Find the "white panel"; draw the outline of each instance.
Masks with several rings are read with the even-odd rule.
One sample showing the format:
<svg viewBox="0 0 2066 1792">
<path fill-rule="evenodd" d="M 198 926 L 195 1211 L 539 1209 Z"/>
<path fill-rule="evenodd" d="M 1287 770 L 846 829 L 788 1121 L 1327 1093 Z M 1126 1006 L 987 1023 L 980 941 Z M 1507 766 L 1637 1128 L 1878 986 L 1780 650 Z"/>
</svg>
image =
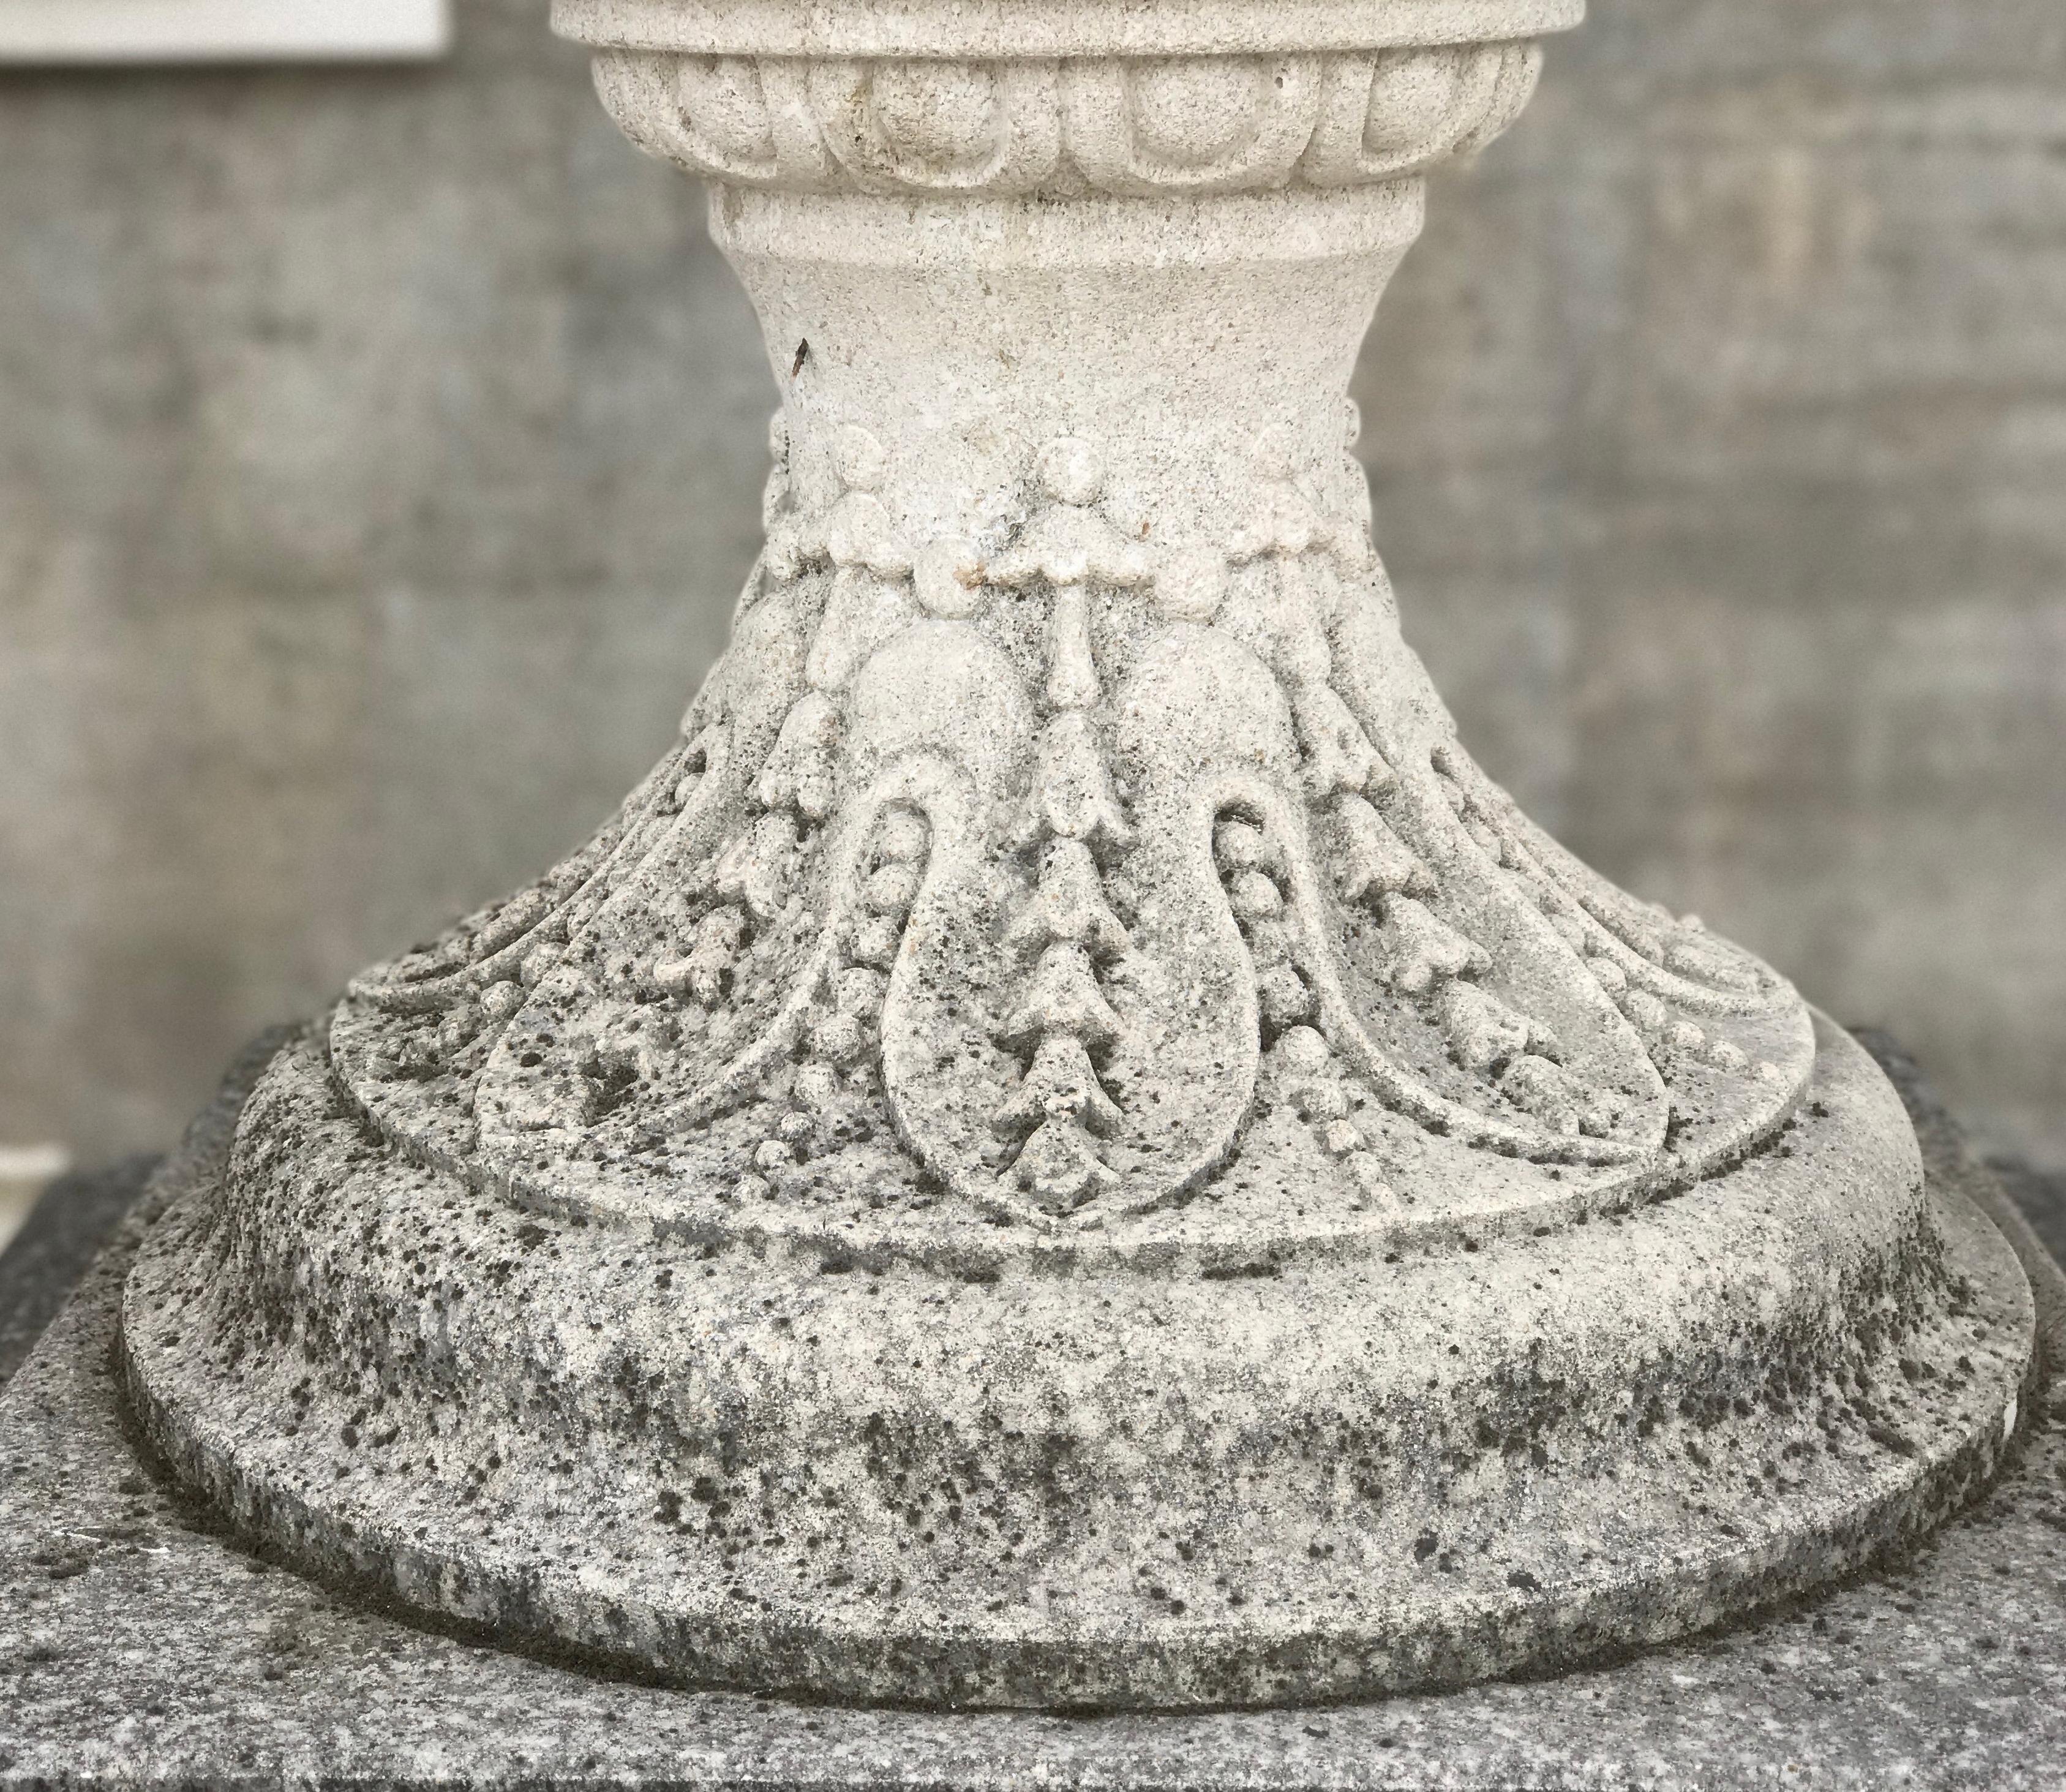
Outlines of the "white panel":
<svg viewBox="0 0 2066 1792">
<path fill-rule="evenodd" d="M 0 0 L 0 61 L 56 63 L 421 58 L 441 55 L 450 43 L 448 0 Z"/>
</svg>

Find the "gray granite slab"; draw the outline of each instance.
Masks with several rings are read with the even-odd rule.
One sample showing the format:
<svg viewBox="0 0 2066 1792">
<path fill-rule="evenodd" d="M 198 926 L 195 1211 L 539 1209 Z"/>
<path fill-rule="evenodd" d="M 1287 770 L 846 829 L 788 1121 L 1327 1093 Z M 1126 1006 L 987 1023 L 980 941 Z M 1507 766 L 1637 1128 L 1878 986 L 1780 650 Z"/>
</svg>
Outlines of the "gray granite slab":
<svg viewBox="0 0 2066 1792">
<path fill-rule="evenodd" d="M 0 1253 L 0 1385 L 20 1366 L 126 1213 L 135 1205 L 160 1159 L 148 1154 L 132 1157 L 107 1167 L 63 1175 L 43 1190 L 18 1234 Z"/>
<path fill-rule="evenodd" d="M 805 1707 L 735 1695 L 692 1695 L 608 1679 L 423 1628 L 273 1567 L 222 1538 L 135 1453 L 111 1368 L 120 1278 L 163 1187 L 148 1194 L 0 1400 L 0 1786 L 327 1786 L 816 1787 L 1914 1786 L 2055 1787 L 2066 1778 L 2066 1401 L 2048 1389 L 2007 1474 L 1981 1503 L 1914 1554 L 1753 1623 L 1620 1664 L 1363 1707 L 1167 1717 L 970 1717 Z M 2059 1343 L 2060 1277 L 2031 1233 L 1892 1052 L 1874 1042 L 1915 1111 L 1934 1176 L 1955 1181 L 2012 1230 L 2041 1287 L 2053 1349 Z M 232 1102 L 202 1122 L 226 1125 Z"/>
</svg>

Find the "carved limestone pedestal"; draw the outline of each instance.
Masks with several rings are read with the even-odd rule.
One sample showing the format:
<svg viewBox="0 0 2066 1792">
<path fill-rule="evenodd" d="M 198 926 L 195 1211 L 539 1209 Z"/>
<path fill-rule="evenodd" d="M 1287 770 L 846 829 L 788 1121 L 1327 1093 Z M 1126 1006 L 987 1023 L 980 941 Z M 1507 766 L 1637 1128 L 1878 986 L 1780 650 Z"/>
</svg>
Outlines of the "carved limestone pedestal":
<svg viewBox="0 0 2066 1792">
<path fill-rule="evenodd" d="M 1172 1707 L 1344 1698 L 1533 1667 L 1683 1632 L 1833 1575 L 1938 1519 L 1991 1473 L 2014 1431 L 2033 1348 L 2030 1289 L 2008 1245 L 1961 1197 L 1924 1184 L 1910 1124 L 1871 1060 L 1744 951 L 1606 884 L 1528 822 L 1473 763 L 1398 627 L 1355 461 L 1347 380 L 1379 290 L 1420 226 L 1424 170 L 1505 128 L 1535 79 L 1534 36 L 1575 22 L 1564 0 L 990 6 L 561 0 L 559 28 L 593 45 L 604 103 L 639 144 L 711 179 L 713 230 L 760 308 L 782 391 L 764 556 L 679 744 L 588 848 L 533 887 L 358 982 L 321 1027 L 280 1052 L 247 1101 L 227 1162 L 152 1231 L 128 1283 L 122 1359 L 148 1436 L 186 1481 L 289 1559 L 379 1582 L 409 1605 L 701 1684 L 957 1705 Z"/>
</svg>

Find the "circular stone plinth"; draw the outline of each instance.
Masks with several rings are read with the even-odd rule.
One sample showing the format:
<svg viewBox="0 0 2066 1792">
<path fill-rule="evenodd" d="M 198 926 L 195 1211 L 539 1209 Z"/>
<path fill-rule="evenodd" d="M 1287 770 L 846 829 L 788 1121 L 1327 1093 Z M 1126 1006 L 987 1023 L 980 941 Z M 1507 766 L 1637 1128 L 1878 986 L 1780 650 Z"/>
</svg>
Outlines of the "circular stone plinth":
<svg viewBox="0 0 2066 1792">
<path fill-rule="evenodd" d="M 1794 1122 L 1746 1161 L 1635 1212 L 1384 1260 L 1304 1234 L 1233 1267 L 1161 1254 L 1064 1271 L 1045 1258 L 966 1272 L 743 1237 L 731 1246 L 529 1211 L 400 1158 L 348 1109 L 313 1043 L 285 1050 L 253 1093 L 225 1174 L 170 1212 L 147 1240 L 125 1299 L 123 1361 L 148 1433 L 181 1474 L 258 1540 L 310 1570 L 373 1579 L 417 1608 L 702 1685 L 950 1705 L 1173 1708 L 1348 1698 L 1538 1666 L 1691 1630 L 1842 1571 L 1940 1518 L 1991 1472 L 2012 1429 L 2032 1348 L 2029 1289 L 2007 1243 L 1963 1199 L 1924 1187 L 1912 1133 L 1894 1092 L 1853 1043 L 1822 1025 L 1815 1080 Z"/>
</svg>

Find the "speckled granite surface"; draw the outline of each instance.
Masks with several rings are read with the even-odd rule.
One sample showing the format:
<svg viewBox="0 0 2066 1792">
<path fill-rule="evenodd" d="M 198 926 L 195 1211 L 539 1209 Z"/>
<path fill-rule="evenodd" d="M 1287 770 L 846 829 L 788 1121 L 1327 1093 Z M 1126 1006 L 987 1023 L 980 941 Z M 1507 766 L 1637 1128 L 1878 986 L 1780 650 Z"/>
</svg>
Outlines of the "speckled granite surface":
<svg viewBox="0 0 2066 1792">
<path fill-rule="evenodd" d="M 138 1199 L 160 1159 L 143 1154 L 97 1170 L 67 1174 L 47 1187 L 21 1230 L 0 1255 L 0 1386 L 18 1369 L 115 1227 Z"/>
<path fill-rule="evenodd" d="M 802 1708 L 743 1697 L 688 1695 L 610 1681 L 403 1624 L 261 1563 L 213 1534 L 132 1452 L 109 1367 L 116 1294 L 138 1229 L 163 1187 L 128 1224 L 0 1401 L 0 1786 L 239 1786 L 1170 1787 L 1899 1786 L 2054 1788 L 2066 1774 L 2066 1402 L 2048 1393 L 2011 1472 L 1981 1505 L 1910 1559 L 1748 1626 L 1623 1664 L 1363 1708 L 1165 1718 L 970 1717 Z M 1938 1174 L 2001 1211 L 2001 1197 L 1894 1062 Z M 2039 1257 L 2055 1348 L 2059 1337 L 2059 1275 Z"/>
</svg>

